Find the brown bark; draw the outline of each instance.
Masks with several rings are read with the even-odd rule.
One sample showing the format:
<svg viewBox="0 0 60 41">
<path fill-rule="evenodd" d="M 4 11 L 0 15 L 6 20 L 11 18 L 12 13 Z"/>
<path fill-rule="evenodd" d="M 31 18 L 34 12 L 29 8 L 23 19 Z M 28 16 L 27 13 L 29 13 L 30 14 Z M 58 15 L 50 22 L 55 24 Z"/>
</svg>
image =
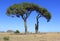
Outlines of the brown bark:
<svg viewBox="0 0 60 41">
<path fill-rule="evenodd" d="M 25 35 L 27 32 L 27 27 L 26 20 L 24 20 L 25 31 Z"/>
<path fill-rule="evenodd" d="M 38 23 L 38 18 L 36 18 L 37 20 L 37 24 L 35 24 L 35 29 L 36 33 L 38 33 L 38 29 L 39 23 L 38 25 L 39 21 Z"/>
</svg>

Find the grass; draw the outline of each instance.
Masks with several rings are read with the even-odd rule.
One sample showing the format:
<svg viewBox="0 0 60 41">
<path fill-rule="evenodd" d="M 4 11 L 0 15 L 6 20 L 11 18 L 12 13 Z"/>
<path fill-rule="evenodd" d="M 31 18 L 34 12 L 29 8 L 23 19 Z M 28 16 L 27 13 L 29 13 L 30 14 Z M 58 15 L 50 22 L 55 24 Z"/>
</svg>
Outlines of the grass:
<svg viewBox="0 0 60 41">
<path fill-rule="evenodd" d="M 4 37 L 3 38 L 4 41 L 9 41 L 9 36 L 6 36 Z"/>
<path fill-rule="evenodd" d="M 60 41 L 60 33 L 45 33 L 33 34 L 26 34 L 28 35 L 23 34 L 19 34 L 19 35 L 11 33 L 0 33 L 0 41 L 4 41 L 3 38 L 5 36 L 9 36 L 9 40 L 12 41 Z"/>
</svg>

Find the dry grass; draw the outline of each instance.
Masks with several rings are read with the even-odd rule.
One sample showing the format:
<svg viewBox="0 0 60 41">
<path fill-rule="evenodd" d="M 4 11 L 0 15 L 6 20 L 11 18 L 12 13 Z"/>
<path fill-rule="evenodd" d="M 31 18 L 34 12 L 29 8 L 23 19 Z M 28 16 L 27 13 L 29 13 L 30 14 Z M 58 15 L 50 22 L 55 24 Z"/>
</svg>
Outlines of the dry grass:
<svg viewBox="0 0 60 41">
<path fill-rule="evenodd" d="M 5 41 L 2 39 L 6 36 L 10 36 L 9 37 L 10 40 L 8 41 L 60 41 L 60 33 L 45 33 L 39 34 L 41 33 L 37 34 L 30 34 L 24 35 L 26 34 L 20 35 L 19 35 L 8 33 L 0 33 L 0 41 Z"/>
</svg>

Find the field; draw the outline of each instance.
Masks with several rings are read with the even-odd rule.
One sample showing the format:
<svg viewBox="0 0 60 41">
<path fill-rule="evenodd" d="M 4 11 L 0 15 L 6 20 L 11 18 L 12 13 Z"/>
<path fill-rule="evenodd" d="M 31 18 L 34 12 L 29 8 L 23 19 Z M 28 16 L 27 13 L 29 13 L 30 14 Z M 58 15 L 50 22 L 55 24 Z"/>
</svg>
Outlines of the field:
<svg viewBox="0 0 60 41">
<path fill-rule="evenodd" d="M 45 33 L 33 34 L 25 34 L 27 35 L 23 34 L 18 34 L 6 33 L 0 33 L 0 41 L 5 41 L 4 38 L 5 37 L 9 37 L 9 40 L 7 41 L 60 41 L 60 33 Z"/>
</svg>

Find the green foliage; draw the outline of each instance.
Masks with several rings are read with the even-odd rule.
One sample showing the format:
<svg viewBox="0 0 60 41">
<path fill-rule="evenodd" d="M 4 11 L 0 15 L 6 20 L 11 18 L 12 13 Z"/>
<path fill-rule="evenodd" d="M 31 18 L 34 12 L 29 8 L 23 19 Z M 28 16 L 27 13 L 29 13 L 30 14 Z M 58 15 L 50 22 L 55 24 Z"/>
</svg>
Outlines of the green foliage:
<svg viewBox="0 0 60 41">
<path fill-rule="evenodd" d="M 18 31 L 20 30 L 17 30 L 13 33 L 17 33 L 16 34 L 21 32 Z"/>
<path fill-rule="evenodd" d="M 47 20 L 47 22 L 49 22 L 51 18 L 51 14 L 50 13 L 47 9 L 43 8 L 36 4 L 24 2 L 20 4 L 14 4 L 7 9 L 7 15 L 9 16 L 13 15 L 17 17 L 20 17 L 20 15 L 25 22 L 32 11 L 36 11 L 38 15 L 40 15 L 42 17 L 46 18 Z M 26 30 L 27 26 L 25 24 L 25 31 L 28 31 Z M 19 31 L 17 29 L 15 33 L 19 33 Z M 37 17 L 41 18 L 39 16 Z"/>
<path fill-rule="evenodd" d="M 3 37 L 4 40 L 7 41 L 9 40 L 9 36 L 7 36 Z"/>
<path fill-rule="evenodd" d="M 47 9 L 43 8 L 41 8 L 41 13 L 43 16 L 44 17 L 48 20 L 46 21 L 49 22 L 51 18 L 51 14 L 50 13 Z"/>
<path fill-rule="evenodd" d="M 49 22 L 51 18 L 51 15 L 48 11 L 44 16 L 47 20 L 47 22 Z"/>
<path fill-rule="evenodd" d="M 16 15 L 17 17 L 21 17 L 19 16 L 25 14 L 30 11 L 31 12 L 35 10 L 36 11 L 39 13 L 41 14 L 39 15 L 41 15 L 47 19 L 48 22 L 51 18 L 51 15 L 48 11 L 47 9 L 41 7 L 36 4 L 24 2 L 20 4 L 15 4 L 11 6 L 7 9 L 7 15 Z"/>
</svg>

